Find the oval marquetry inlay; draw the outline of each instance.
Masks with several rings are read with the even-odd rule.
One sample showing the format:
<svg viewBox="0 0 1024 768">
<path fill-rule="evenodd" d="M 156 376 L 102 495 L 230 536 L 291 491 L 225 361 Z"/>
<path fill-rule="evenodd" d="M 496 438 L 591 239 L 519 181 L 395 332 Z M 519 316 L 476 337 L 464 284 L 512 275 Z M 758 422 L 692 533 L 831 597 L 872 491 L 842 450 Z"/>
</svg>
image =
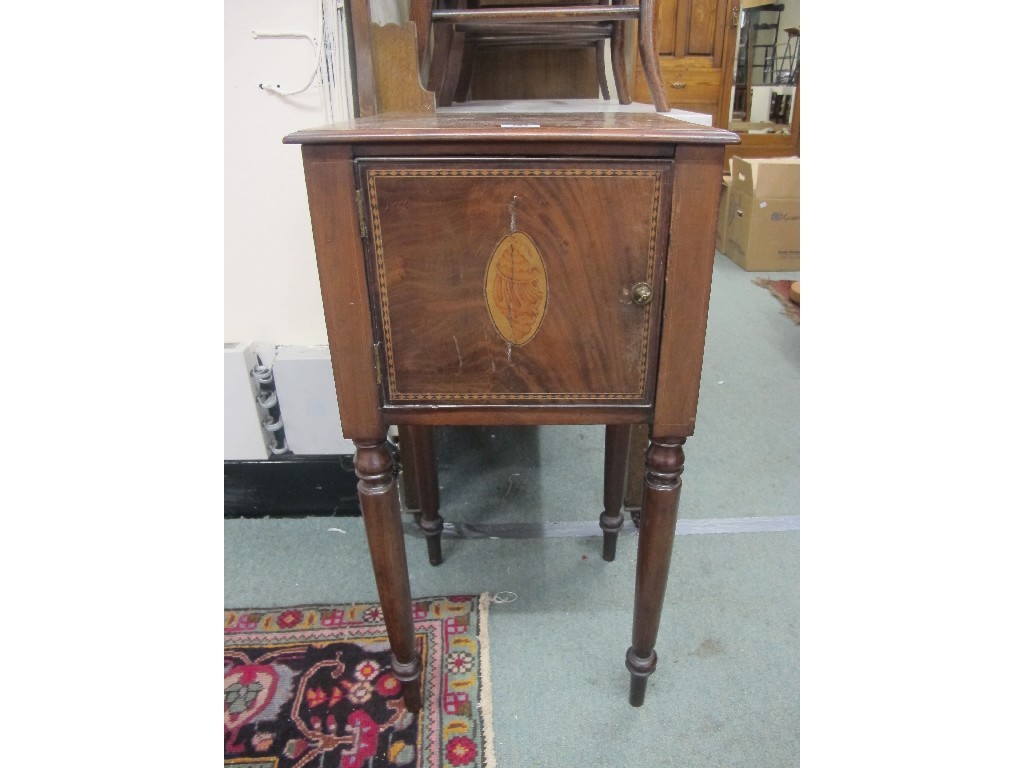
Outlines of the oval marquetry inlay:
<svg viewBox="0 0 1024 768">
<path fill-rule="evenodd" d="M 489 260 L 485 278 L 485 295 L 487 307 L 491 320 L 502 337 L 511 344 L 519 346 L 529 342 L 538 331 L 547 308 L 548 294 L 546 267 L 537 247 L 525 233 L 515 230 L 499 242 Z"/>
</svg>

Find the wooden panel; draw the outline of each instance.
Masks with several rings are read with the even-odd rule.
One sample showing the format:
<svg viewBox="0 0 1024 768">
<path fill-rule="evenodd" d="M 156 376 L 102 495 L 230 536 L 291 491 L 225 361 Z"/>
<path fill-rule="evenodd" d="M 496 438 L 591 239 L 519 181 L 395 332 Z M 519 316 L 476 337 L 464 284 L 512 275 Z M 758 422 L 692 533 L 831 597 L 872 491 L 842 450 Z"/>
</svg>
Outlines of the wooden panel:
<svg viewBox="0 0 1024 768">
<path fill-rule="evenodd" d="M 377 112 L 381 114 L 394 113 L 433 113 L 435 109 L 435 95 L 423 89 L 419 76 L 419 57 L 417 52 L 416 27 L 411 21 L 402 26 L 395 24 L 379 25 L 375 23 L 371 24 L 370 31 Z"/>
<path fill-rule="evenodd" d="M 677 9 L 679 0 L 660 0 L 656 4 L 656 9 L 658 28 L 658 52 L 662 55 L 673 55 L 676 47 L 677 17 Z"/>
<path fill-rule="evenodd" d="M 693 434 L 703 355 L 714 253 L 715 232 L 724 154 L 723 147 L 679 146 L 677 150 L 677 159 L 665 293 L 665 313 L 660 353 L 655 416 L 651 437 L 686 437 Z"/>
<path fill-rule="evenodd" d="M 443 160 L 435 162 L 359 162 L 367 197 L 383 377 L 387 402 L 650 402 L 661 296 L 662 260 L 671 184 L 670 164 L 662 162 L 516 162 Z M 642 280 L 655 287 L 654 299 L 648 306 L 638 306 L 629 299 L 629 288 Z M 536 254 L 509 259 L 509 234 L 527 235 Z M 488 304 L 497 311 L 514 313 L 510 326 L 524 325 L 514 333 L 493 320 Z"/>
<path fill-rule="evenodd" d="M 661 74 L 670 103 L 674 107 L 687 108 L 693 103 L 716 105 L 720 96 L 723 73 L 723 69 L 691 64 L 687 60 L 663 58 L 659 63 Z M 652 102 L 645 78 L 637 78 L 635 84 L 635 97 L 637 101 Z"/>
<path fill-rule="evenodd" d="M 684 17 L 682 13 L 680 21 L 686 24 L 686 47 L 682 55 L 689 56 L 714 56 L 718 23 L 717 11 L 720 4 L 718 0 L 691 0 L 688 4 L 688 12 Z"/>
<path fill-rule="evenodd" d="M 507 404 L 499 407 L 474 405 L 389 405 L 384 408 L 385 419 L 388 424 L 430 425 L 542 425 L 629 424 L 651 421 L 652 411 L 650 406 L 582 405 L 559 402 L 536 405 Z"/>
<path fill-rule="evenodd" d="M 479 50 L 473 55 L 473 73 L 470 97 L 474 100 L 600 98 L 595 51 L 591 49 L 504 48 L 493 50 Z"/>
<path fill-rule="evenodd" d="M 343 433 L 349 439 L 375 439 L 384 434 L 379 391 L 373 372 L 373 338 L 366 279 L 356 202 L 351 192 L 355 188 L 354 171 L 350 147 L 342 145 L 327 146 L 303 145 L 302 154 L 319 276 Z"/>
<path fill-rule="evenodd" d="M 444 148 L 444 154 L 452 153 L 462 157 L 494 157 L 499 150 L 503 150 L 510 156 L 552 157 L 560 158 L 566 155 L 564 143 L 518 142 L 502 142 L 500 147 L 490 143 L 478 143 L 470 144 L 462 142 Z M 669 145 L 620 145 L 579 142 L 574 145 L 574 151 L 583 156 L 594 156 L 640 158 L 672 158 L 674 149 Z M 437 156 L 437 149 L 420 143 L 396 143 L 387 144 L 363 144 L 354 146 L 354 155 L 358 158 L 370 158 L 386 156 L 405 157 L 418 157 Z"/>
</svg>

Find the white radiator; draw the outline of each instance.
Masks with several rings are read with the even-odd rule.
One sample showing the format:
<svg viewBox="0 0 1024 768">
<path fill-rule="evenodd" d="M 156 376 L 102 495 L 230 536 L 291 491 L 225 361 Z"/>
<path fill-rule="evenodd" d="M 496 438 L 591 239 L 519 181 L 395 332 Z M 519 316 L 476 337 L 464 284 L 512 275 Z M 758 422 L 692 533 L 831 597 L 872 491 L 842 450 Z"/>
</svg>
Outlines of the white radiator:
<svg viewBox="0 0 1024 768">
<path fill-rule="evenodd" d="M 260 424 L 263 414 L 256 401 L 256 387 L 250 373 L 257 361 L 257 344 L 242 342 L 224 344 L 224 372 L 224 460 L 265 460 L 270 456 L 264 431 Z"/>
<path fill-rule="evenodd" d="M 321 455 L 354 454 L 355 444 L 343 437 L 329 352 L 327 346 L 278 346 L 273 366 L 273 373 L 288 445 L 293 453 L 299 455 Z"/>
</svg>

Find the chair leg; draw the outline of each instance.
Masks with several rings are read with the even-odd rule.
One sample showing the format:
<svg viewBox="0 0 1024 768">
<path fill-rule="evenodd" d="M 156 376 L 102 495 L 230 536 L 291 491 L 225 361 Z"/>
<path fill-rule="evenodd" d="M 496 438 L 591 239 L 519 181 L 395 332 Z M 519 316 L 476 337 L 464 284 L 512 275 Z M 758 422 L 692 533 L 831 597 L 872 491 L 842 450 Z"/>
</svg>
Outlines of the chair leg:
<svg viewBox="0 0 1024 768">
<path fill-rule="evenodd" d="M 654 5 L 654 0 L 640 0 L 640 15 L 638 35 L 638 44 L 642 66 L 657 112 L 667 112 L 671 109 L 661 77 L 658 56 L 657 40 L 655 36 L 656 12 Z"/>
<path fill-rule="evenodd" d="M 629 513 L 635 526 L 639 528 L 645 473 L 645 456 L 649 441 L 650 424 L 636 424 L 631 427 L 628 466 L 626 476 L 626 484 L 623 503 L 625 511 Z"/>
<path fill-rule="evenodd" d="M 605 44 L 604 40 L 598 40 L 594 45 L 597 69 L 597 76 L 602 99 L 606 100 L 610 100 L 610 96 L 607 79 L 605 57 Z"/>
<path fill-rule="evenodd" d="M 427 89 L 437 95 L 441 106 L 440 98 L 451 48 L 454 31 L 453 24 L 435 24 L 433 28 L 433 48 L 431 54 L 427 83 Z"/>
<path fill-rule="evenodd" d="M 401 459 L 400 496 L 405 506 L 418 520 L 420 515 L 420 507 L 418 489 L 418 471 L 415 454 L 412 445 L 413 439 L 410 432 L 410 427 L 404 426 L 398 426 L 398 446 Z"/>
<path fill-rule="evenodd" d="M 613 76 L 616 87 L 619 103 L 624 105 L 632 103 L 629 80 L 626 73 L 625 56 L 625 21 L 613 22 L 611 42 L 611 59 Z"/>
<path fill-rule="evenodd" d="M 448 50 L 447 60 L 445 65 L 443 81 L 438 96 L 438 106 L 451 106 L 455 98 L 458 86 L 462 76 L 462 68 L 465 58 L 466 36 L 463 32 L 453 32 Z"/>
<path fill-rule="evenodd" d="M 426 66 L 433 0 L 409 0 L 409 18 L 416 26 L 416 38 L 419 69 L 421 73 L 425 71 Z"/>
<path fill-rule="evenodd" d="M 606 425 L 605 436 L 604 488 L 604 511 L 598 520 L 603 533 L 603 559 L 611 563 L 615 558 L 618 535 L 623 525 L 622 507 L 631 425 Z"/>
<path fill-rule="evenodd" d="M 465 103 L 468 99 L 473 73 L 474 59 L 476 51 L 473 43 L 469 39 L 465 39 L 463 46 L 462 60 L 458 73 L 458 77 L 453 100 L 457 103 Z"/>
<path fill-rule="evenodd" d="M 427 538 L 428 557 L 431 565 L 437 566 L 443 562 L 441 547 L 441 536 L 443 529 L 443 519 L 439 514 L 439 495 L 436 458 L 433 428 L 428 426 L 408 426 L 407 429 L 409 445 L 416 469 L 416 485 L 420 511 L 418 523 Z"/>
</svg>

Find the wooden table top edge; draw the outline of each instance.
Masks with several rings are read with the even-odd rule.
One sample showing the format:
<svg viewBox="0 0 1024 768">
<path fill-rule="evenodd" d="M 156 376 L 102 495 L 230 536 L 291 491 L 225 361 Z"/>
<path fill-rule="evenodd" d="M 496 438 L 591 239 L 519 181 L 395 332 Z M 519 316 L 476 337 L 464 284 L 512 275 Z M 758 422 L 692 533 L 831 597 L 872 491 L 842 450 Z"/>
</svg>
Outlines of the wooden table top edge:
<svg viewBox="0 0 1024 768">
<path fill-rule="evenodd" d="M 656 113 L 625 112 L 621 113 L 550 113 L 468 112 L 463 113 L 373 116 L 300 130 L 283 137 L 284 144 L 362 143 L 417 140 L 550 142 L 554 141 L 577 142 L 591 140 L 629 143 L 740 144 L 740 137 L 731 131 L 682 121 Z"/>
</svg>

